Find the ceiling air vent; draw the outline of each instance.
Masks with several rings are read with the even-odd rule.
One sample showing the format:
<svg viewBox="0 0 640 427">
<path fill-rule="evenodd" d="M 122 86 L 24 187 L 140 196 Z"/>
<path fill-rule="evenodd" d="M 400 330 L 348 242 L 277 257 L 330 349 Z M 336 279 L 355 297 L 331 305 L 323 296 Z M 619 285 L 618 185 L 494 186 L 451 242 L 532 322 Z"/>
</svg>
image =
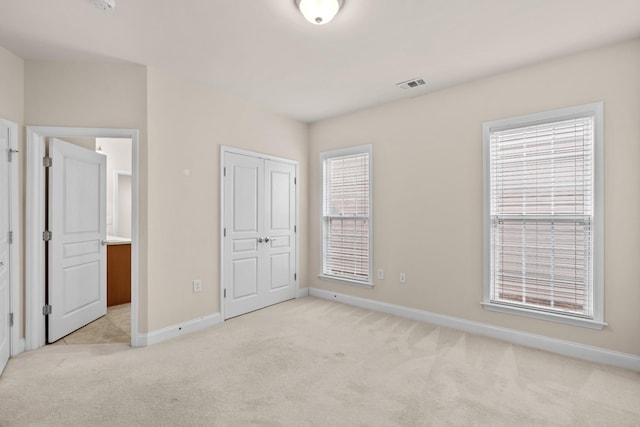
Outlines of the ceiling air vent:
<svg viewBox="0 0 640 427">
<path fill-rule="evenodd" d="M 396 86 L 402 89 L 413 89 L 421 86 L 426 84 L 425 80 L 422 78 L 415 78 L 413 79 L 401 82 L 396 84 Z"/>
</svg>

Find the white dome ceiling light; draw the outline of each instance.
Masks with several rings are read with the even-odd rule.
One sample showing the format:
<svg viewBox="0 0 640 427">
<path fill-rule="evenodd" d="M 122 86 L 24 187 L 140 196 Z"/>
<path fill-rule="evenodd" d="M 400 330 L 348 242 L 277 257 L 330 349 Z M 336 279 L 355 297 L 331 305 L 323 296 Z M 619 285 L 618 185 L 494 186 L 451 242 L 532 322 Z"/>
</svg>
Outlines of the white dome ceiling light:
<svg viewBox="0 0 640 427">
<path fill-rule="evenodd" d="M 99 9 L 106 11 L 112 11 L 116 6 L 116 0 L 91 0 L 94 5 Z"/>
<path fill-rule="evenodd" d="M 304 17 L 311 23 L 315 25 L 323 25 L 331 21 L 342 7 L 344 0 L 294 0 L 297 6 Z"/>
</svg>

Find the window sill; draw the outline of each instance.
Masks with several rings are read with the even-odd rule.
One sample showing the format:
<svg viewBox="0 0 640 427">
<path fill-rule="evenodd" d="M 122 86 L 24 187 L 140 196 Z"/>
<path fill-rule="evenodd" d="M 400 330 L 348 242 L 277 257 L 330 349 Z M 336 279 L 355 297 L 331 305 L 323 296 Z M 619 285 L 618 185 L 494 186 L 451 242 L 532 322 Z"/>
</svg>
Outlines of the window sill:
<svg viewBox="0 0 640 427">
<path fill-rule="evenodd" d="M 328 280 L 346 283 L 347 284 L 359 286 L 367 288 L 373 288 L 374 284 L 371 282 L 366 282 L 355 280 L 350 279 L 337 276 L 333 276 L 324 274 L 319 274 L 317 278 Z"/>
<path fill-rule="evenodd" d="M 594 320 L 568 316 L 564 316 L 560 314 L 551 313 L 533 310 L 524 308 L 505 305 L 487 302 L 481 302 L 482 305 L 485 310 L 523 316 L 526 317 L 555 322 L 597 330 L 601 330 L 608 325 L 607 323 Z"/>
</svg>

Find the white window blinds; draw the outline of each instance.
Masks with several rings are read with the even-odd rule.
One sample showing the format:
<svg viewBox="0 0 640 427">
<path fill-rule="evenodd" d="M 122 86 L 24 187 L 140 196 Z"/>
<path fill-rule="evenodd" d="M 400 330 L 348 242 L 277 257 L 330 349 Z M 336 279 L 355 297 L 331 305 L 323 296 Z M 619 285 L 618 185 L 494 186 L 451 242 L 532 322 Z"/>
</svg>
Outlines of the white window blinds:
<svg viewBox="0 0 640 427">
<path fill-rule="evenodd" d="M 325 154 L 323 164 L 323 196 L 322 205 L 323 227 L 323 275 L 366 283 L 370 282 L 371 231 L 370 222 L 370 150 L 366 149 L 342 155 Z"/>
<path fill-rule="evenodd" d="M 594 187 L 594 117 L 579 117 L 489 132 L 490 248 L 490 298 L 492 303 L 509 304 L 574 316 L 594 318 L 593 286 L 593 270 L 594 250 L 593 241 Z"/>
</svg>

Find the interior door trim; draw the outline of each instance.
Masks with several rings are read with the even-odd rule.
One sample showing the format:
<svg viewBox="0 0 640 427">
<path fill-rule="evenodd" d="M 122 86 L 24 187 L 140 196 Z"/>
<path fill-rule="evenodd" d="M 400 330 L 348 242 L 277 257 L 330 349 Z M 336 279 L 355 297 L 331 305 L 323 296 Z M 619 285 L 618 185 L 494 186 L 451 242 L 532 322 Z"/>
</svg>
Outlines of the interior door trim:
<svg viewBox="0 0 640 427">
<path fill-rule="evenodd" d="M 229 153 L 248 156 L 290 164 L 295 167 L 295 177 L 296 181 L 300 165 L 298 161 L 279 157 L 263 153 L 255 152 L 223 145 L 220 145 L 220 169 L 219 182 L 220 188 L 219 192 L 220 200 L 220 207 L 219 216 L 220 220 L 219 239 L 219 302 L 221 322 L 225 322 L 226 317 L 224 311 L 225 306 L 224 301 L 224 251 L 225 205 L 224 201 L 225 197 L 224 179 L 225 169 L 225 154 Z M 299 230 L 295 234 L 295 271 L 299 273 Z M 296 199 L 295 208 L 295 224 L 299 226 L 299 186 L 295 184 L 295 195 Z M 296 298 L 300 298 L 299 287 L 299 282 L 300 278 L 296 277 L 294 283 Z"/>
<path fill-rule="evenodd" d="M 10 336 L 10 355 L 13 357 L 23 352 L 25 346 L 25 342 L 21 337 L 20 294 L 21 275 L 20 260 L 21 248 L 19 206 L 19 174 L 20 154 L 18 144 L 18 124 L 0 117 L 0 124 L 9 128 L 9 147 L 12 152 L 12 161 L 8 163 L 9 173 L 9 197 L 10 209 L 9 216 L 10 228 L 13 233 L 9 251 L 10 260 L 9 269 L 9 273 L 10 313 L 14 313 Z"/>
<path fill-rule="evenodd" d="M 26 216 L 25 233 L 25 350 L 35 350 L 46 344 L 46 323 L 42 311 L 45 301 L 45 246 L 42 236 L 45 224 L 45 171 L 41 164 L 45 153 L 45 139 L 51 137 L 63 138 L 68 137 L 127 138 L 132 140 L 132 199 L 131 298 L 131 347 L 140 346 L 146 344 L 138 339 L 140 335 L 138 322 L 139 304 L 139 245 L 138 226 L 139 206 L 138 199 L 139 177 L 139 131 L 134 129 L 87 128 L 74 127 L 26 126 Z M 17 312 L 16 317 L 21 317 Z"/>
</svg>

